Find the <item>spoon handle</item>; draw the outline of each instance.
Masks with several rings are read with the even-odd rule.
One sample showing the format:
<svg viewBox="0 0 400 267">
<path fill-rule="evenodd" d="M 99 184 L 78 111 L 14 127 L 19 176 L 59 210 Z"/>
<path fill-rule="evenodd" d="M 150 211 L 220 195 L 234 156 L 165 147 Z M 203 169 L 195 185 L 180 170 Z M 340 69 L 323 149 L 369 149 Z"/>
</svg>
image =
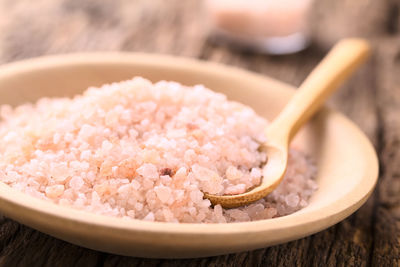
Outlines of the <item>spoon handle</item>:
<svg viewBox="0 0 400 267">
<path fill-rule="evenodd" d="M 331 51 L 319 64 L 302 84 L 284 109 L 271 125 L 268 133 L 274 134 L 276 136 L 280 135 L 289 142 L 294 136 L 304 123 L 305 124 L 324 103 L 327 98 L 331 95 L 352 72 L 356 70 L 359 65 L 365 61 L 369 54 L 370 48 L 368 42 L 362 39 L 343 39 L 336 44 Z"/>
</svg>

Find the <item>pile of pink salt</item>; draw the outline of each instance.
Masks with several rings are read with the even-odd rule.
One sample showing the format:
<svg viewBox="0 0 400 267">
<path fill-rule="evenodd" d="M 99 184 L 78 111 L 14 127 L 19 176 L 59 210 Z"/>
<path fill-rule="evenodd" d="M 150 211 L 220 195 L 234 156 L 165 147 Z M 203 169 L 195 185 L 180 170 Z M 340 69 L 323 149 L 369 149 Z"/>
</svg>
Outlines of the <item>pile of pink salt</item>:
<svg viewBox="0 0 400 267">
<path fill-rule="evenodd" d="M 259 116 L 250 108 L 239 103 L 230 101 L 222 94 L 216 93 L 202 86 L 186 87 L 174 82 L 163 81 L 153 84 L 141 77 L 127 81 L 105 85 L 100 88 L 90 88 L 84 93 L 73 98 L 41 99 L 35 104 L 27 104 L 14 108 L 2 106 L 0 110 L 0 180 L 15 189 L 36 197 L 64 205 L 104 215 L 151 221 L 220 223 L 256 220 L 277 217 L 292 213 L 306 206 L 310 197 L 317 187 L 314 179 L 316 168 L 300 151 L 291 150 L 287 174 L 280 186 L 268 197 L 246 207 L 224 210 L 219 205 L 212 207 L 208 199 L 203 199 L 202 191 L 217 194 L 238 194 L 261 182 L 261 167 L 267 159 L 265 153 L 259 151 L 260 144 L 266 141 L 263 133 L 268 121 Z"/>
</svg>

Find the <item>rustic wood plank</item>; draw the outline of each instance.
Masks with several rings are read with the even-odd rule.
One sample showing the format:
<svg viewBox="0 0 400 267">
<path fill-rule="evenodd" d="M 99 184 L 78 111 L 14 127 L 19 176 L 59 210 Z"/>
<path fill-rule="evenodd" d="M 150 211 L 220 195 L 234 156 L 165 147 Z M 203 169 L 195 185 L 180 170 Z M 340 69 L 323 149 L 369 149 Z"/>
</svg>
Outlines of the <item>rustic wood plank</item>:
<svg viewBox="0 0 400 267">
<path fill-rule="evenodd" d="M 334 1 L 314 1 L 314 9 L 311 15 L 311 24 L 314 41 L 326 48 L 332 46 L 338 39 L 348 37 L 362 37 L 370 39 L 378 39 L 382 37 L 391 25 L 393 5 L 397 0 L 384 0 L 380 1 L 362 0 L 357 1 L 349 0 L 338 0 Z"/>
<path fill-rule="evenodd" d="M 356 35 L 370 37 L 377 46 L 378 54 L 336 94 L 330 104 L 342 111 L 357 123 L 367 134 L 382 154 L 383 175 L 377 193 L 354 215 L 333 227 L 315 235 L 282 245 L 254 251 L 202 259 L 182 260 L 164 260 L 123 257 L 81 248 L 43 234 L 5 218 L 0 219 L 0 266 L 199 266 L 319 266 L 323 265 L 356 266 L 399 266 L 400 193 L 400 172 L 397 166 L 399 155 L 400 134 L 398 117 L 400 104 L 399 79 L 396 75 L 400 71 L 398 46 L 392 45 L 398 30 L 398 0 L 372 1 L 354 1 L 350 0 L 316 1 L 312 17 L 315 46 L 296 55 L 277 57 L 265 56 L 237 51 L 225 46 L 219 46 L 207 41 L 201 10 L 201 1 L 125 0 L 108 1 L 84 0 L 61 0 L 13 1 L 1 0 L 0 13 L 8 15 L 0 17 L 0 63 L 47 54 L 95 50 L 120 50 L 165 53 L 206 59 L 244 68 L 277 78 L 297 86 L 321 58 L 334 41 L 341 37 Z"/>
<path fill-rule="evenodd" d="M 379 51 L 381 56 L 378 65 L 381 71 L 379 73 L 378 78 L 380 86 L 380 91 L 378 101 L 381 127 L 382 143 L 380 152 L 381 168 L 382 175 L 378 185 L 376 209 L 374 220 L 374 243 L 372 257 L 372 262 L 373 266 L 400 266 L 400 165 L 399 167 L 400 158 L 400 79 L 399 75 L 400 71 L 400 44 L 398 36 L 395 36 L 382 41 Z"/>
<path fill-rule="evenodd" d="M 101 258 L 101 254 L 98 252 L 82 248 L 54 238 L 22 225 L 8 219 L 7 219 L 1 224 L 0 231 L 2 233 L 6 232 L 7 236 L 1 236 L 2 247 L 0 255 L 0 266 L 95 266 Z"/>
</svg>

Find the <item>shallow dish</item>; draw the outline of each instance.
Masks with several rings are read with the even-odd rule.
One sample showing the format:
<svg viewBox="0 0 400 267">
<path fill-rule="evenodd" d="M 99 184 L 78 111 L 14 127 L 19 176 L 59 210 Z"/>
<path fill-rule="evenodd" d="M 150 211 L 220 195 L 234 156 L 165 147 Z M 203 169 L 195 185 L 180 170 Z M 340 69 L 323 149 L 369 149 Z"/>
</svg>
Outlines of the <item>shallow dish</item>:
<svg viewBox="0 0 400 267">
<path fill-rule="evenodd" d="M 253 222 L 225 224 L 177 224 L 118 219 L 89 213 L 61 206 L 25 195 L 0 182 L 0 211 L 7 216 L 36 229 L 72 243 L 94 249 L 123 255 L 166 258 L 180 258 L 201 257 L 255 249 L 294 240 L 322 230 L 344 219 L 360 207 L 371 193 L 376 183 L 378 174 L 378 163 L 375 151 L 366 137 L 354 124 L 341 114 L 325 107 L 300 133 L 294 141 L 294 145 L 314 157 L 317 161 L 318 171 L 317 181 L 319 188 L 310 201 L 309 206 L 290 215 L 278 218 Z M 242 70 L 211 63 L 167 56 L 123 53 L 97 53 L 92 54 L 76 54 L 39 58 L 6 65 L 0 67 L 0 104 L 10 104 L 15 105 L 35 100 L 44 96 L 71 96 L 81 92 L 88 87 L 132 78 L 134 76 L 142 76 L 153 81 L 164 80 L 174 80 L 186 85 L 203 84 L 211 89 L 225 93 L 232 100 L 237 100 L 252 107 L 261 115 L 271 119 L 278 113 L 293 93 L 293 88 L 286 84 Z"/>
</svg>

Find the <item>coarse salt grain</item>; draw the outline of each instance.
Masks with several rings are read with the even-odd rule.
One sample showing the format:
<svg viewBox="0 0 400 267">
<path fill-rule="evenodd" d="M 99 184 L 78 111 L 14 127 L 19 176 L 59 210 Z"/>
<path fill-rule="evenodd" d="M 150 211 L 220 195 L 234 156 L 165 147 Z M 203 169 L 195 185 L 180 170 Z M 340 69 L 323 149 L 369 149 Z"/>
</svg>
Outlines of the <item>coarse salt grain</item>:
<svg viewBox="0 0 400 267">
<path fill-rule="evenodd" d="M 64 186 L 62 185 L 52 185 L 54 186 L 50 186 L 46 187 L 45 192 L 46 196 L 50 198 L 57 198 L 61 196 L 64 192 Z"/>
<path fill-rule="evenodd" d="M 154 188 L 155 193 L 156 191 L 157 196 L 160 200 L 160 201 L 164 203 L 168 202 L 168 201 L 171 196 L 171 188 L 163 186 L 157 186 L 155 187 Z"/>
<path fill-rule="evenodd" d="M 234 180 L 239 179 L 243 176 L 242 172 L 235 167 L 233 166 L 229 166 L 226 171 L 226 176 L 228 180 Z"/>
<path fill-rule="evenodd" d="M 82 178 L 78 176 L 74 176 L 73 179 L 72 177 L 69 183 L 70 187 L 76 190 L 79 190 L 84 184 L 84 182 Z"/>
<path fill-rule="evenodd" d="M 154 214 L 153 212 L 149 212 L 143 219 L 145 221 L 154 221 L 155 219 Z"/>
<path fill-rule="evenodd" d="M 138 174 L 142 175 L 142 176 L 147 178 L 152 179 L 154 180 L 159 178 L 159 176 L 157 168 L 152 164 L 145 164 L 138 168 L 137 170 Z"/>
</svg>

